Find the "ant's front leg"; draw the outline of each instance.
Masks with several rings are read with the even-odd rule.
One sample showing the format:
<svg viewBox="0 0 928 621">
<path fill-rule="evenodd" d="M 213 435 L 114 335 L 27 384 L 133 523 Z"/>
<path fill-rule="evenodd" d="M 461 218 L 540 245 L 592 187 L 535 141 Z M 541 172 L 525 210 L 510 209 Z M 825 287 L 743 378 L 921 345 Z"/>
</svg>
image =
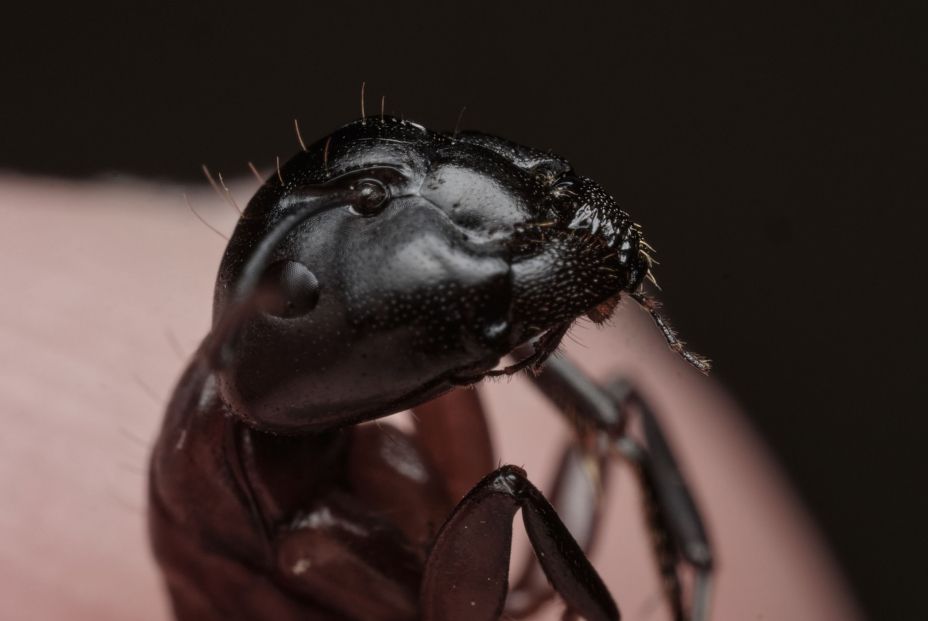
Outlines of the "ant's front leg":
<svg viewBox="0 0 928 621">
<path fill-rule="evenodd" d="M 645 513 L 651 528 L 652 540 L 666 590 L 673 607 L 675 618 L 680 620 L 703 621 L 708 617 L 713 561 L 712 551 L 701 516 L 664 433 L 650 406 L 628 382 L 622 379 L 616 379 L 606 385 L 605 390 L 616 403 L 634 408 L 640 419 L 645 442 L 643 445 L 627 434 L 615 443 L 615 449 L 624 458 L 635 466 L 645 497 Z M 678 570 L 680 564 L 688 565 L 695 573 L 692 602 L 688 616 L 683 612 L 681 582 Z"/>
<path fill-rule="evenodd" d="M 645 399 L 626 380 L 616 380 L 602 387 L 566 359 L 550 358 L 546 365 L 532 380 L 570 421 L 581 437 L 592 432 L 599 436 L 600 441 L 595 443 L 602 455 L 616 454 L 634 465 L 644 493 L 646 517 L 650 527 L 655 554 L 669 603 L 676 621 L 702 621 L 708 617 L 710 578 L 713 562 L 711 549 L 700 514 L 659 422 Z M 693 600 L 688 612 L 684 609 L 680 565 L 688 565 L 695 573 Z M 643 444 L 627 431 L 633 413 L 640 422 L 644 438 Z"/>
<path fill-rule="evenodd" d="M 553 485 L 547 495 L 556 512 L 586 554 L 593 548 L 603 506 L 603 494 L 606 487 L 608 474 L 606 458 L 586 441 L 592 439 L 588 436 L 578 439 L 572 438 L 563 449 Z M 518 619 L 528 617 L 555 595 L 535 555 L 528 551 L 520 572 L 508 594 L 505 607 L 506 618 Z"/>
<path fill-rule="evenodd" d="M 569 609 L 590 621 L 614 621 L 620 618 L 617 607 L 601 579 L 551 505 L 518 467 L 504 466 L 488 475 L 461 500 L 438 535 L 427 562 L 421 590 L 421 606 L 424 621 L 496 621 L 503 611 L 507 593 L 513 517 L 521 509 L 527 534 L 545 575 L 564 599 Z"/>
<path fill-rule="evenodd" d="M 455 503 L 464 497 L 496 464 L 484 410 L 477 390 L 460 388 L 441 397 L 416 407 L 414 420 L 423 451 L 436 469 Z M 564 447 L 554 484 L 546 495 L 560 518 L 583 550 L 587 551 L 591 548 L 602 504 L 601 497 L 605 485 L 606 459 L 588 444 L 572 441 Z M 534 554 L 527 552 L 525 561 L 508 594 L 505 605 L 505 618 L 521 618 L 529 616 L 555 595 Z M 606 407 L 613 408 L 612 404 L 607 398 Z"/>
</svg>

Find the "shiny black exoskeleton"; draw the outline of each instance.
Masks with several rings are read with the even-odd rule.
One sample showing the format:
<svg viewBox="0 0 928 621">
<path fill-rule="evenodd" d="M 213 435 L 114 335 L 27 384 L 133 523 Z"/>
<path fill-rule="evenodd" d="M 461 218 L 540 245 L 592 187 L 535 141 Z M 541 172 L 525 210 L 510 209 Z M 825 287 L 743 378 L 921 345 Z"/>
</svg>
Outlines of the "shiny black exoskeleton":
<svg viewBox="0 0 928 621">
<path fill-rule="evenodd" d="M 222 259 L 215 294 L 213 327 L 177 388 L 151 462 L 151 515 L 152 540 L 180 619 L 496 619 L 502 612 L 527 614 L 535 608 L 506 599 L 511 519 L 521 508 L 541 569 L 571 609 L 591 620 L 619 618 L 614 603 L 581 549 L 589 540 L 596 510 L 579 511 L 581 523 L 562 524 L 556 512 L 566 487 L 589 476 L 589 445 L 572 447 L 565 456 L 552 507 L 517 467 L 494 469 L 482 411 L 473 392 L 452 390 L 489 376 L 540 367 L 578 316 L 604 321 L 625 293 L 648 305 L 639 290 L 651 262 L 639 229 L 596 182 L 576 174 L 565 159 L 488 135 L 438 133 L 411 122 L 385 117 L 355 121 L 305 149 L 270 176 L 247 206 Z M 626 399 L 577 379 L 574 368 L 557 363 L 539 375 L 542 391 L 587 418 L 587 428 L 624 441 Z M 690 560 L 686 551 L 704 538 L 697 514 L 678 511 L 679 502 L 656 514 L 657 526 L 680 540 L 670 554 Z M 414 407 L 419 411 L 418 433 L 409 437 L 397 431 L 354 424 Z M 665 474 L 644 478 L 661 508 Z M 625 445 L 617 449 L 648 472 L 649 463 Z M 674 348 L 680 344 L 649 305 Z M 500 368 L 501 359 L 517 351 L 515 364 Z M 452 459 L 454 444 L 468 449 Z M 456 410 L 454 424 L 440 416 Z"/>
<path fill-rule="evenodd" d="M 267 183 L 253 199 L 232 238 L 220 269 L 214 312 L 218 318 L 234 300 L 233 291 L 252 249 L 288 210 L 300 208 L 294 194 L 307 187 L 367 191 L 363 206 L 350 201 L 298 226 L 268 258 L 270 275 L 286 298 L 300 298 L 281 313 L 256 316 L 242 332 L 233 364 L 222 374 L 221 392 L 237 413 L 265 429 L 303 431 L 328 427 L 335 411 L 339 421 L 366 419 L 397 411 L 481 377 L 519 344 L 571 321 L 624 290 L 635 290 L 650 267 L 639 251 L 639 230 L 601 187 L 590 179 L 578 177 L 564 159 L 487 135 L 466 133 L 450 136 L 393 118 L 377 118 L 350 124 L 292 159 L 281 171 L 285 183 Z"/>
</svg>

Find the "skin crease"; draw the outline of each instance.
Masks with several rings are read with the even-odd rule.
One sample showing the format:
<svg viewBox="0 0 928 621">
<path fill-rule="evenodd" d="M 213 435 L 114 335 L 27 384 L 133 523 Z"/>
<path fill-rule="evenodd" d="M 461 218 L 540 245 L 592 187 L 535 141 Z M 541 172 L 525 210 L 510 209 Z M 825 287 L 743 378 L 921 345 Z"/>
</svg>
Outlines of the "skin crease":
<svg viewBox="0 0 928 621">
<path fill-rule="evenodd" d="M 165 403 L 186 359 L 208 329 L 213 280 L 225 242 L 199 223 L 184 206 L 180 188 L 130 182 L 89 184 L 9 177 L 0 178 L 0 240 L 5 267 L 0 273 L 0 353 L 0 411 L 4 411 L 5 431 L 0 437 L 0 534 L 1 619 L 169 619 L 167 601 L 148 549 L 144 516 L 145 466 L 149 445 L 159 426 Z M 668 351 L 645 314 L 623 302 L 608 329 L 581 322 L 564 342 L 567 354 L 593 376 L 603 378 L 618 370 L 635 379 L 665 424 L 706 519 L 718 558 L 713 619 L 862 619 L 811 522 L 734 403 L 712 379 L 705 379 Z M 667 619 L 637 502 L 638 492 L 627 468 L 618 467 L 611 479 L 603 534 L 592 558 L 627 619 Z M 546 488 L 567 429 L 523 378 L 488 383 L 485 390 L 497 453 L 503 462 L 523 466 L 542 491 Z M 230 231 L 238 214 L 211 194 L 195 193 L 189 198 L 202 216 L 222 231 Z M 520 567 L 525 541 L 517 524 L 514 567 Z M 240 200 L 255 190 L 253 179 L 232 187 Z M 539 618 L 558 619 L 561 607 L 556 600 Z M 662 284 L 672 286 L 672 266 L 664 266 Z"/>
</svg>

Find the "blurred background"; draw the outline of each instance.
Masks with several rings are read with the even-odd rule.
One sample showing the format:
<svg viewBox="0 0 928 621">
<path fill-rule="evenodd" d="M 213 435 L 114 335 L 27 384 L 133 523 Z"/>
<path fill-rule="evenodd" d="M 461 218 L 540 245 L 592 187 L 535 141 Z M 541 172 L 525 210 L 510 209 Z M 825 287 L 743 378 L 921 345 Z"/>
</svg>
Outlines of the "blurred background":
<svg viewBox="0 0 928 621">
<path fill-rule="evenodd" d="M 582 173 L 601 181 L 639 222 L 658 251 L 658 275 L 668 313 L 693 349 L 715 360 L 715 375 L 735 396 L 775 452 L 836 553 L 864 607 L 873 618 L 926 618 L 928 468 L 925 464 L 926 408 L 920 397 L 925 345 L 921 213 L 924 209 L 925 57 L 924 24 L 900 7 L 832 11 L 809 2 L 792 11 L 780 5 L 679 8 L 660 3 L 344 3 L 256 4 L 246 9 L 204 1 L 181 9 L 135 3 L 61 9 L 19 7 L 7 16 L 0 47 L 0 171 L 84 179 L 138 178 L 202 184 L 201 162 L 231 178 L 248 174 L 247 161 L 266 168 L 297 150 L 292 121 L 296 117 L 308 142 L 359 116 L 361 83 L 366 82 L 367 110 L 376 114 L 385 95 L 387 111 L 436 128 L 474 128 L 562 154 Z"/>
</svg>

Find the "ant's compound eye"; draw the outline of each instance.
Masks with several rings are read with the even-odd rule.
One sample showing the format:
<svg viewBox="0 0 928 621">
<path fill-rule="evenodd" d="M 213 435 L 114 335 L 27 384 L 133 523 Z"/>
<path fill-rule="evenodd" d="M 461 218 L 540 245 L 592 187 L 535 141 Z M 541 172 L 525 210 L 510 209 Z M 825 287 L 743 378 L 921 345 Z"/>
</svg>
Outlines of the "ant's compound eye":
<svg viewBox="0 0 928 621">
<path fill-rule="evenodd" d="M 352 210 L 362 216 L 373 216 L 380 212 L 385 206 L 389 197 L 389 192 L 385 185 L 376 179 L 368 178 L 364 178 L 351 185 L 351 190 L 355 192 L 356 197 L 352 205 Z"/>
<path fill-rule="evenodd" d="M 320 287 L 318 279 L 306 266 L 298 262 L 287 260 L 281 260 L 270 265 L 262 277 L 260 288 L 268 294 L 262 301 L 262 310 L 267 313 L 282 318 L 292 318 L 302 316 L 313 310 L 319 301 Z"/>
</svg>

